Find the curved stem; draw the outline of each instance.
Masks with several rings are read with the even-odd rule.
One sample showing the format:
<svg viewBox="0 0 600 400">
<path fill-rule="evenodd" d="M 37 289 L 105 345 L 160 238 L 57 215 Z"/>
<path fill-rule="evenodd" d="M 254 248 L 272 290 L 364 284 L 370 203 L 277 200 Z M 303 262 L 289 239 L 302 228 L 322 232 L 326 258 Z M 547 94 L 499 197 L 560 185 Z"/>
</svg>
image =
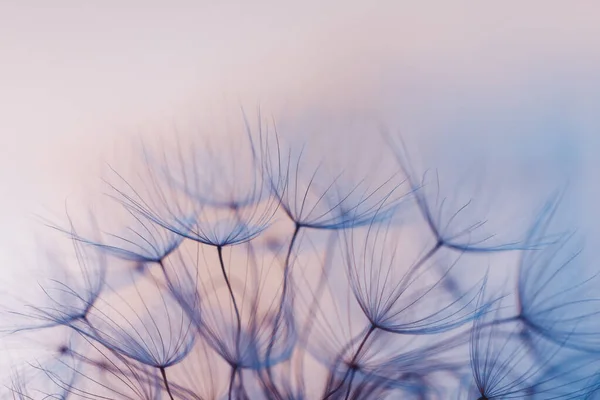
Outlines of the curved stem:
<svg viewBox="0 0 600 400">
<path fill-rule="evenodd" d="M 355 375 L 356 370 L 352 370 L 351 373 L 347 389 L 345 397 L 345 400 L 348 400 L 351 392 L 351 389 L 352 385 Z"/>
<path fill-rule="evenodd" d="M 274 320 L 274 325 L 272 333 L 272 337 L 267 348 L 266 354 L 267 368 L 266 368 L 269 379 L 272 383 L 272 375 L 271 366 L 269 362 L 275 341 L 275 338 L 278 332 L 280 322 L 283 312 L 288 289 L 288 278 L 290 267 L 290 260 L 293 249 L 302 225 L 296 223 L 293 234 L 288 247 L 284 265 L 284 272 L 282 292 L 280 305 Z"/>
<path fill-rule="evenodd" d="M 354 364 L 356 361 L 367 341 L 372 334 L 377 328 L 375 325 L 371 325 L 365 336 L 361 342 L 351 361 L 351 364 Z"/>
<path fill-rule="evenodd" d="M 161 373 L 166 390 L 171 400 L 174 400 L 174 398 L 171 392 L 169 384 L 167 377 L 165 368 L 164 367 L 160 367 L 159 369 Z"/>
<path fill-rule="evenodd" d="M 166 267 L 163 260 L 162 259 L 157 262 L 167 283 L 170 289 L 173 287 L 172 281 L 171 280 L 167 272 Z"/>
<path fill-rule="evenodd" d="M 237 367 L 232 367 L 232 371 L 230 377 L 229 387 L 228 394 L 228 399 L 231 400 L 232 398 L 233 388 L 235 380 L 236 373 L 237 371 Z"/>
<path fill-rule="evenodd" d="M 286 271 L 289 267 L 289 262 L 294 245 L 299 233 L 301 226 L 302 225 L 296 224 L 295 227 L 288 249 L 286 256 L 285 265 L 285 269 Z"/>
<path fill-rule="evenodd" d="M 217 246 L 218 256 L 222 273 L 230 295 L 234 308 L 236 316 L 237 323 L 237 327 L 235 340 L 236 350 L 236 358 L 240 358 L 240 347 L 241 325 L 241 315 L 233 291 L 232 287 L 225 268 L 222 251 L 222 246 Z M 229 400 L 231 400 L 232 396 L 233 387 L 235 379 L 235 375 L 237 371 L 237 367 L 232 367 L 229 388 Z"/>
<path fill-rule="evenodd" d="M 351 376 L 346 395 L 347 400 L 350 392 L 355 373 L 355 363 L 359 356 L 362 350 L 369 338 L 372 334 L 377 328 L 375 325 L 371 324 L 370 328 L 369 328 L 361 342 L 357 350 L 354 354 L 350 362 L 350 369 L 348 370 Z M 324 397 L 324 400 L 328 399 L 343 386 L 348 376 L 348 372 L 347 372 L 340 383 Z"/>
<path fill-rule="evenodd" d="M 492 326 L 500 325 L 516 321 L 521 320 L 521 314 L 510 317 L 508 317 L 495 320 L 482 324 L 477 327 L 479 329 L 486 328 Z"/>
<path fill-rule="evenodd" d="M 435 246 L 433 247 L 422 257 L 413 265 L 411 269 L 403 280 L 407 282 L 409 282 L 412 277 L 417 270 L 428 260 L 437 253 L 437 251 L 441 249 L 443 246 L 443 242 L 437 242 Z"/>
<path fill-rule="evenodd" d="M 323 291 L 328 280 L 328 275 L 331 268 L 333 256 L 333 252 L 331 249 L 333 248 L 337 238 L 336 234 L 332 233 L 328 239 L 323 269 L 322 277 L 314 294 L 312 302 L 310 306 L 308 314 L 310 317 L 304 326 L 304 328 L 299 337 L 299 342 L 303 344 L 307 341 L 313 326 L 316 312 Z M 302 386 L 301 378 L 304 365 L 305 345 L 301 345 L 298 349 L 296 368 L 297 374 L 297 388 Z"/>
<path fill-rule="evenodd" d="M 236 316 L 237 324 L 236 345 L 236 349 L 238 353 L 236 356 L 239 356 L 239 342 L 241 331 L 241 317 L 240 313 L 233 291 L 231 284 L 226 271 L 222 253 L 222 246 L 217 246 L 218 256 L 222 273 L 230 295 L 234 308 Z"/>
</svg>

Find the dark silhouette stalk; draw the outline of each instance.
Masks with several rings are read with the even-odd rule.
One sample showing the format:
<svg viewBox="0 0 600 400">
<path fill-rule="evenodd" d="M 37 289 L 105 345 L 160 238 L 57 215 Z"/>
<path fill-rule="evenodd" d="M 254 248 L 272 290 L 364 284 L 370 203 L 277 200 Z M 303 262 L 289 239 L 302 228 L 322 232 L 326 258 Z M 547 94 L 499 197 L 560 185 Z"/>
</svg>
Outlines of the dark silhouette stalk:
<svg viewBox="0 0 600 400">
<path fill-rule="evenodd" d="M 169 384 L 167 377 L 165 368 L 164 367 L 160 367 L 159 369 L 161 373 L 166 390 L 171 400 L 174 400 L 174 398 L 171 392 Z"/>
<path fill-rule="evenodd" d="M 230 281 L 225 268 L 222 251 L 223 247 L 221 246 L 217 246 L 217 251 L 222 273 L 230 295 L 235 311 L 237 324 L 235 341 L 236 345 L 236 360 L 240 355 L 240 348 L 241 326 L 241 315 L 233 291 Z M 228 394 L 228 398 L 231 400 L 233 387 L 237 370 L 237 367 L 232 367 L 232 372 L 231 374 Z"/>
<path fill-rule="evenodd" d="M 235 382 L 235 378 L 237 371 L 237 367 L 232 367 L 232 371 L 231 372 L 229 385 L 228 394 L 228 399 L 231 400 L 232 398 L 234 382 Z"/>
<path fill-rule="evenodd" d="M 369 328 L 361 342 L 357 350 L 354 354 L 350 362 L 348 371 L 342 379 L 340 383 L 324 397 L 324 400 L 328 399 L 342 387 L 348 377 L 348 374 L 350 374 L 350 378 L 349 385 L 345 398 L 348 399 L 350 392 L 356 369 L 356 361 L 369 338 L 377 328 L 375 325 L 371 324 L 370 328 Z"/>
<path fill-rule="evenodd" d="M 236 344 L 236 349 L 239 354 L 239 342 L 241 331 L 241 315 L 233 291 L 231 284 L 226 271 L 222 253 L 222 246 L 217 246 L 217 250 L 221 269 L 223 276 L 229 292 L 234 308 L 236 316 L 237 323 Z"/>
<path fill-rule="evenodd" d="M 290 261 L 292 252 L 299 233 L 302 227 L 303 226 L 296 222 L 293 234 L 288 247 L 284 265 L 284 272 L 282 294 L 279 308 L 274 320 L 274 326 L 271 339 L 267 348 L 266 354 L 267 366 L 267 374 L 270 381 L 272 382 L 272 375 L 271 366 L 268 362 L 270 359 L 274 344 L 275 344 L 275 338 L 278 332 L 280 321 L 282 316 L 288 288 L 288 277 L 290 266 Z"/>
</svg>

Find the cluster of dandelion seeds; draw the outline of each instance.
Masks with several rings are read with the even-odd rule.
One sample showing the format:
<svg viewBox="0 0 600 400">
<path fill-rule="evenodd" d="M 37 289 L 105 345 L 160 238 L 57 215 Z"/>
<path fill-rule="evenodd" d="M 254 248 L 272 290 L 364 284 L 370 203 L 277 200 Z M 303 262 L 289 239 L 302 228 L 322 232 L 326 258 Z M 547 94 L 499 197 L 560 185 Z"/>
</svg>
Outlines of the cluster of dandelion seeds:
<svg viewBox="0 0 600 400">
<path fill-rule="evenodd" d="M 3 336 L 32 350 L 2 373 L 4 397 L 14 399 L 467 399 L 600 399 L 600 302 L 596 274 L 582 258 L 582 246 L 572 232 L 555 230 L 553 222 L 561 195 L 550 196 L 535 210 L 527 210 L 528 224 L 502 239 L 490 231 L 485 219 L 460 192 L 460 186 L 445 190 L 438 170 L 417 171 L 401 138 L 384 133 L 385 150 L 377 155 L 366 153 L 362 157 L 387 158 L 389 163 L 374 172 L 334 162 L 335 152 L 320 160 L 311 156 L 310 148 L 287 145 L 274 124 L 264 124 L 260 117 L 257 127 L 245 120 L 239 135 L 226 138 L 226 146 L 173 140 L 174 145 L 140 149 L 138 172 L 133 179 L 111 168 L 106 199 L 108 217 L 91 211 L 87 219 L 71 217 L 50 226 L 70 248 L 42 253 L 50 277 L 38 280 L 36 297 L 25 293 L 3 309 Z M 499 282 L 497 269 L 515 271 Z"/>
</svg>

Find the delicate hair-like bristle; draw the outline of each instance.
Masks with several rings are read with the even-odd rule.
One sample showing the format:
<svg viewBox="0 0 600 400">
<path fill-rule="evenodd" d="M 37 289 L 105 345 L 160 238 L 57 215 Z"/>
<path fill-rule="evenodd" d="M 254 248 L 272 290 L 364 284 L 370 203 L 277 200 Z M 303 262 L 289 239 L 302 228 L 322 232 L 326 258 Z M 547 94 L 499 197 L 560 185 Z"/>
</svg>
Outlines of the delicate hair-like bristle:
<svg viewBox="0 0 600 400">
<path fill-rule="evenodd" d="M 334 152 L 315 158 L 310 147 L 289 145 L 274 122 L 266 123 L 259 111 L 255 124 L 244 112 L 239 135 L 211 136 L 185 142 L 177 133 L 154 149 L 143 143 L 137 173 L 130 175 L 110 165 L 108 203 L 91 210 L 86 224 L 67 213 L 67 223 L 46 223 L 74 246 L 73 264 L 48 251 L 49 280 L 33 277 L 40 289 L 36 299 L 27 292 L 13 296 L 17 304 L 3 307 L 2 333 L 11 341 L 28 343 L 25 348 L 7 352 L 10 367 L 1 393 L 10 399 L 277 400 L 407 399 L 412 400 L 595 399 L 600 391 L 600 333 L 597 273 L 574 233 L 556 227 L 555 219 L 564 191 L 550 196 L 539 211 L 527 210 L 528 230 L 515 226 L 514 235 L 499 239 L 459 185 L 451 185 L 455 193 L 442 191 L 443 173 L 417 173 L 403 138 L 387 135 L 389 148 L 372 160 L 351 160 L 352 165 L 340 165 Z"/>
</svg>

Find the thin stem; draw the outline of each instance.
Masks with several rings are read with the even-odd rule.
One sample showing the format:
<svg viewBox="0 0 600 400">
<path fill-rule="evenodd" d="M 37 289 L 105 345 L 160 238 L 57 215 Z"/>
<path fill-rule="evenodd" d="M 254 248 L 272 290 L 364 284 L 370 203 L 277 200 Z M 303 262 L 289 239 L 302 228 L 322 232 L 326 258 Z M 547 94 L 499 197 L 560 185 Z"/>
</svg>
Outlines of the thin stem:
<svg viewBox="0 0 600 400">
<path fill-rule="evenodd" d="M 232 367 L 232 371 L 230 377 L 229 387 L 228 394 L 228 399 L 231 400 L 232 398 L 233 388 L 235 380 L 236 373 L 237 371 L 237 367 L 233 366 L 235 367 Z"/>
<path fill-rule="evenodd" d="M 365 336 L 361 342 L 356 352 L 351 360 L 351 366 L 355 363 L 367 341 L 372 334 L 377 328 L 375 325 L 371 325 Z"/>
<path fill-rule="evenodd" d="M 348 400 L 351 392 L 351 389 L 352 385 L 355 375 L 356 370 L 355 372 L 354 368 L 351 372 L 351 373 L 347 389 L 345 397 L 345 400 Z"/>
<path fill-rule="evenodd" d="M 236 349 L 238 353 L 236 356 L 239 356 L 239 342 L 241 331 L 241 317 L 239 309 L 226 271 L 222 253 L 222 246 L 217 246 L 217 249 L 220 265 L 225 282 L 229 291 L 230 295 L 234 308 L 236 316 L 237 324 L 236 345 Z"/>
<path fill-rule="evenodd" d="M 311 318 L 309 318 L 304 327 L 304 328 L 299 337 L 299 342 L 302 344 L 306 343 L 312 329 L 315 318 L 316 311 L 324 289 L 328 279 L 328 274 L 332 264 L 333 254 L 332 248 L 333 249 L 337 236 L 333 231 L 329 238 L 327 244 L 322 277 L 316 290 L 313 297 L 312 303 L 310 306 L 308 314 Z M 298 349 L 296 368 L 297 374 L 297 383 L 298 387 L 301 387 L 301 378 L 304 365 L 305 346 L 301 345 Z"/>
<path fill-rule="evenodd" d="M 494 320 L 480 325 L 476 328 L 480 329 L 492 326 L 502 325 L 503 324 L 512 322 L 517 321 L 522 319 L 521 315 L 514 315 L 516 316 L 508 317 L 505 318 Z"/>
<path fill-rule="evenodd" d="M 357 350 L 354 354 L 350 362 L 350 367 L 348 371 L 339 384 L 325 396 L 323 400 L 329 399 L 330 397 L 342 387 L 348 377 L 349 372 L 351 377 L 349 384 L 346 395 L 347 400 L 351 390 L 352 383 L 354 378 L 356 365 L 355 364 L 362 350 L 369 338 L 372 334 L 377 328 L 375 325 L 371 324 L 370 328 L 369 328 L 361 342 Z"/>
<path fill-rule="evenodd" d="M 271 366 L 269 362 L 275 341 L 275 338 L 278 333 L 280 321 L 283 313 L 288 287 L 288 278 L 290 267 L 290 260 L 293 249 L 302 225 L 296 223 L 293 234 L 288 247 L 284 265 L 284 272 L 282 292 L 280 306 L 275 317 L 273 326 L 272 337 L 267 348 L 266 354 L 267 368 L 266 368 L 268 377 L 272 382 L 272 375 Z"/>
<path fill-rule="evenodd" d="M 165 278 L 170 289 L 173 287 L 171 280 L 167 272 L 166 267 L 163 260 L 162 259 L 158 261 L 157 262 Z"/>
<path fill-rule="evenodd" d="M 299 233 L 301 226 L 300 224 L 296 224 L 295 227 L 288 249 L 286 256 L 285 265 L 285 269 L 289 268 L 289 262 L 294 245 Z"/>
<path fill-rule="evenodd" d="M 167 377 L 165 368 L 164 367 L 160 367 L 159 369 L 161 373 L 166 390 L 171 400 L 174 400 L 174 398 L 171 392 L 169 384 Z"/>
<path fill-rule="evenodd" d="M 217 246 L 217 250 L 220 264 L 223 276 L 230 294 L 231 299 L 233 304 L 236 316 L 237 323 L 237 327 L 235 340 L 236 348 L 236 358 L 240 358 L 240 348 L 241 326 L 241 317 L 239 309 L 226 271 L 222 253 L 222 246 Z M 229 400 L 231 400 L 232 396 L 233 385 L 235 380 L 235 375 L 238 367 L 232 367 L 232 370 L 229 387 Z"/>
<path fill-rule="evenodd" d="M 428 260 L 439 250 L 443 247 L 443 242 L 438 241 L 435 246 L 428 251 L 425 255 L 416 262 L 408 273 L 405 279 L 404 280 L 408 283 L 413 274 Z"/>
</svg>

